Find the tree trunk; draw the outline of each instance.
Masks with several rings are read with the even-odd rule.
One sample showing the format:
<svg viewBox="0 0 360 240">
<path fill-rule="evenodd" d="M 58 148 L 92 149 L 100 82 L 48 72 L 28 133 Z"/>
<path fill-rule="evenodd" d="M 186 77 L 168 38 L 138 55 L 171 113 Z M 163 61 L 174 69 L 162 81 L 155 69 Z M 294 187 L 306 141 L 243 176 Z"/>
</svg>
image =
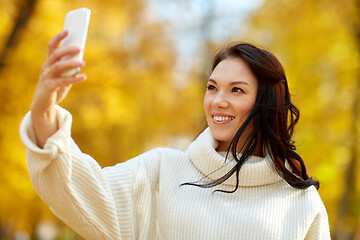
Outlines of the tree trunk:
<svg viewBox="0 0 360 240">
<path fill-rule="evenodd" d="M 33 13 L 34 12 L 37 1 L 38 0 L 23 0 L 18 9 L 18 12 L 14 22 L 15 22 L 14 26 L 9 34 L 9 35 L 0 53 L 0 73 L 3 68 L 4 68 L 9 51 L 11 48 L 15 47 L 21 34 Z"/>
<path fill-rule="evenodd" d="M 352 117 L 350 125 L 350 134 L 349 138 L 351 142 L 350 145 L 350 151 L 351 155 L 349 164 L 345 175 L 346 177 L 345 185 L 343 194 L 339 203 L 338 213 L 337 220 L 336 228 L 334 232 L 335 239 L 356 239 L 356 228 L 359 227 L 355 225 L 353 229 L 352 229 L 345 225 L 345 219 L 349 214 L 350 206 L 356 196 L 355 190 L 356 188 L 356 167 L 358 163 L 360 153 L 358 148 L 360 143 L 359 138 L 359 131 L 357 125 L 359 125 L 360 101 L 360 68 L 358 67 L 357 71 L 357 75 L 355 87 L 354 92 L 354 97 L 352 109 Z M 355 34 L 357 40 L 358 52 L 360 52 L 360 23 L 357 18 L 359 16 L 352 16 L 356 19 L 354 24 Z M 355 3 L 356 10 L 355 15 L 360 15 L 360 0 L 356 0 Z M 354 216 L 355 218 L 358 216 Z"/>
</svg>

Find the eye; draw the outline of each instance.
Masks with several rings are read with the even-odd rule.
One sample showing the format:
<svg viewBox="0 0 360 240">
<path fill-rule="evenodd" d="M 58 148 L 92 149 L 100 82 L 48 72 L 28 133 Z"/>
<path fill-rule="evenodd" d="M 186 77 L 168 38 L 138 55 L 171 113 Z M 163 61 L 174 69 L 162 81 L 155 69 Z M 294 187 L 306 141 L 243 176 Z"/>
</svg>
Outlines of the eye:
<svg viewBox="0 0 360 240">
<path fill-rule="evenodd" d="M 232 89 L 232 92 L 243 93 L 244 92 L 241 88 L 235 87 Z"/>
<path fill-rule="evenodd" d="M 213 85 L 208 85 L 207 88 L 207 90 L 216 90 L 216 87 Z"/>
</svg>

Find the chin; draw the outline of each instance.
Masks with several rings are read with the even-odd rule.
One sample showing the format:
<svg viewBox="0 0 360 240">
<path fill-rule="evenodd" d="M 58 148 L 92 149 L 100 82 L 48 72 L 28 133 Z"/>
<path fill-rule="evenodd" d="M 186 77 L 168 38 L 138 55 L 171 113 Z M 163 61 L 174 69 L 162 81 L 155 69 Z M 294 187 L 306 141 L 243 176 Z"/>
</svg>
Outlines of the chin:
<svg viewBox="0 0 360 240">
<path fill-rule="evenodd" d="M 215 130 L 210 127 L 211 132 L 214 139 L 220 142 L 231 142 L 231 141 L 233 138 L 235 134 L 232 131 L 231 133 L 223 130 Z"/>
</svg>

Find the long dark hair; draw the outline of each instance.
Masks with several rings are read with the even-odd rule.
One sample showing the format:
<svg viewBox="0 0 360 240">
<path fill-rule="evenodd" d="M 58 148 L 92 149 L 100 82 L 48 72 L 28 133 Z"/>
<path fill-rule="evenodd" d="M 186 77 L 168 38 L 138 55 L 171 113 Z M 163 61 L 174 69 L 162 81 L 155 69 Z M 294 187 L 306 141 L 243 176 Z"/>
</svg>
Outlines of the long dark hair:
<svg viewBox="0 0 360 240">
<path fill-rule="evenodd" d="M 306 169 L 303 159 L 294 151 L 296 150 L 295 143 L 292 139 L 295 126 L 299 119 L 300 112 L 292 103 L 287 81 L 283 67 L 276 57 L 268 51 L 254 46 L 248 43 L 237 43 L 221 49 L 215 56 L 213 61 L 212 70 L 223 60 L 232 57 L 240 58 L 246 61 L 251 70 L 258 80 L 258 89 L 257 96 L 254 107 L 245 121 L 236 133 L 229 146 L 226 158 L 231 153 L 237 163 L 229 172 L 220 178 L 208 183 L 203 184 L 193 183 L 186 183 L 182 185 L 193 185 L 208 188 L 216 186 L 222 183 L 235 173 L 236 175 L 236 186 L 233 191 L 217 190 L 218 191 L 232 193 L 238 189 L 240 168 L 253 153 L 258 143 L 262 146 L 262 152 L 270 155 L 276 170 L 281 177 L 290 185 L 295 188 L 304 189 L 314 185 L 318 190 L 319 186 L 319 182 L 311 178 L 307 174 Z M 241 153 L 240 159 L 237 153 L 239 140 L 247 127 L 251 122 L 254 126 L 253 130 L 243 146 L 241 146 Z M 292 171 L 285 166 L 285 161 L 291 166 Z"/>
</svg>

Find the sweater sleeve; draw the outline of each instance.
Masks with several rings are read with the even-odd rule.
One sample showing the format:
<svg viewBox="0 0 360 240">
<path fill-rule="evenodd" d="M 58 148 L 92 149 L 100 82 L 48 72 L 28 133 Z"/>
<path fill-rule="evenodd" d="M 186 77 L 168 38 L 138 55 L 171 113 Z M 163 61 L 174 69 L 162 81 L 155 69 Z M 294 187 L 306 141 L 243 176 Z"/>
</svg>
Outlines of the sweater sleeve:
<svg viewBox="0 0 360 240">
<path fill-rule="evenodd" d="M 319 211 L 316 215 L 306 235 L 305 240 L 329 240 L 331 239 L 330 234 L 330 229 L 329 227 L 328 216 L 324 205 L 321 200 L 319 208 Z"/>
<path fill-rule="evenodd" d="M 20 136 L 26 148 L 28 171 L 33 185 L 39 196 L 49 205 L 51 210 L 63 221 L 86 239 L 126 239 L 135 238 L 137 234 L 134 225 L 136 215 L 143 214 L 144 209 L 135 210 L 137 203 L 133 201 L 134 197 L 134 185 L 140 185 L 144 182 L 148 182 L 147 177 L 140 169 L 135 176 L 139 164 L 136 160 L 123 164 L 119 164 L 113 167 L 101 169 L 98 163 L 90 156 L 82 153 L 71 138 L 71 128 L 72 118 L 70 113 L 56 105 L 59 128 L 57 132 L 48 139 L 43 149 L 39 148 L 36 143 L 36 137 L 31 118 L 30 113 L 26 115 L 20 127 Z M 151 192 L 151 187 L 145 186 L 143 192 L 147 193 Z M 145 202 L 151 205 L 151 201 L 147 198 Z"/>
</svg>

